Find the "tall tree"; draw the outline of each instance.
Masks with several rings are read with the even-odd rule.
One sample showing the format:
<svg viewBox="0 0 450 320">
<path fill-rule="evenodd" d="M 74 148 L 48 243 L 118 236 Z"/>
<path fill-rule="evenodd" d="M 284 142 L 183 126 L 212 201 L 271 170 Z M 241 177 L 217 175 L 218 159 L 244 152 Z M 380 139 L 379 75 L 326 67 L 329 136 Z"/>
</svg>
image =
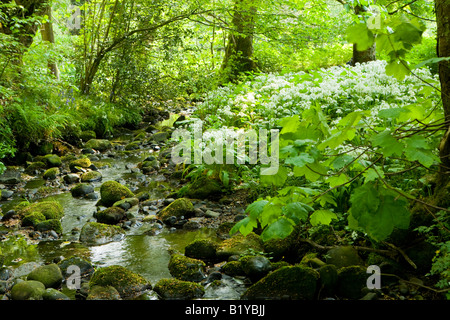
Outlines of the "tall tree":
<svg viewBox="0 0 450 320">
<path fill-rule="evenodd" d="M 51 5 L 49 2 L 45 7 L 42 12 L 42 14 L 47 16 L 47 20 L 42 26 L 41 30 L 41 34 L 43 41 L 47 42 L 51 45 L 55 43 L 55 39 L 53 30 L 52 19 L 52 10 Z M 59 70 L 55 61 L 51 60 L 48 61 L 48 66 L 49 70 L 54 77 L 59 80 Z"/>
<path fill-rule="evenodd" d="M 255 25 L 255 21 L 257 14 L 258 0 L 235 0 L 233 12 L 232 27 L 228 37 L 228 42 L 225 51 L 224 59 L 222 65 L 222 70 L 225 74 L 226 80 L 235 80 L 238 75 L 243 72 L 249 72 L 258 70 L 257 65 L 253 58 L 253 40 Z"/>
<path fill-rule="evenodd" d="M 450 176 L 450 94 L 450 60 L 443 60 L 439 62 L 439 75 L 441 86 L 441 94 L 445 118 L 447 122 L 447 127 L 448 129 L 440 145 L 441 172 L 440 178 L 446 181 L 441 181 L 447 184 Z M 435 6 L 437 25 L 437 53 L 440 58 L 450 57 L 450 0 L 435 0 Z"/>
</svg>

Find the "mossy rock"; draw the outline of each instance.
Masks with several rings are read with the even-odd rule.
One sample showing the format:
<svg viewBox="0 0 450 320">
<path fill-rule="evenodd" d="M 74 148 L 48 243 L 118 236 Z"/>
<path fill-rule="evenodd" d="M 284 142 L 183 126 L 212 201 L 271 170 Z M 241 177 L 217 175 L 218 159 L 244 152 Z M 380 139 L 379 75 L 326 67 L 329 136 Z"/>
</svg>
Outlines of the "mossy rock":
<svg viewBox="0 0 450 320">
<path fill-rule="evenodd" d="M 16 210 L 19 216 L 23 217 L 32 213 L 40 213 L 44 215 L 46 219 L 61 219 L 64 214 L 64 210 L 62 206 L 59 202 L 55 201 L 43 201 L 41 202 L 37 202 L 27 205 L 22 206 L 20 207 L 16 206 Z"/>
<path fill-rule="evenodd" d="M 207 239 L 197 239 L 185 246 L 185 256 L 196 259 L 211 261 L 215 261 L 217 257 L 216 253 L 218 245 L 217 243 L 211 240 Z"/>
<path fill-rule="evenodd" d="M 149 138 L 152 140 L 158 143 L 166 141 L 169 137 L 169 133 L 167 132 L 158 132 L 154 134 Z"/>
<path fill-rule="evenodd" d="M 32 213 L 27 215 L 22 218 L 22 227 L 26 227 L 28 226 L 35 227 L 37 224 L 46 220 L 45 216 L 40 212 L 34 212 Z"/>
<path fill-rule="evenodd" d="M 121 297 L 119 292 L 112 286 L 102 286 L 96 285 L 91 288 L 90 287 L 89 293 L 86 299 L 87 300 L 121 300 Z"/>
<path fill-rule="evenodd" d="M 102 174 L 98 171 L 90 171 L 81 175 L 81 182 L 83 183 L 87 183 L 101 181 L 102 179 Z"/>
<path fill-rule="evenodd" d="M 70 272 L 69 267 L 74 266 L 78 267 L 80 271 L 80 275 L 81 277 L 85 276 L 89 276 L 93 274 L 95 270 L 94 269 L 94 268 L 90 262 L 80 257 L 76 256 L 72 256 L 72 257 L 67 258 L 59 262 L 58 263 L 59 268 L 60 268 L 64 278 L 66 278 L 72 275 L 74 271 Z"/>
<path fill-rule="evenodd" d="M 123 229 L 118 226 L 105 224 L 96 222 L 87 222 L 83 227 L 80 233 L 79 238 L 80 242 L 92 245 L 98 245 L 121 240 L 124 235 Z"/>
<path fill-rule="evenodd" d="M 38 281 L 44 284 L 45 288 L 53 288 L 57 289 L 61 286 L 63 278 L 61 271 L 57 264 L 51 264 L 47 265 L 44 265 L 37 268 L 32 271 L 27 275 L 27 280 L 33 280 Z"/>
<path fill-rule="evenodd" d="M 317 257 L 317 253 L 316 253 L 311 252 L 307 254 L 301 259 L 300 264 L 314 268 L 319 268 L 325 265 L 325 262 L 324 262 Z"/>
<path fill-rule="evenodd" d="M 43 232 L 52 230 L 56 232 L 57 234 L 61 235 L 63 232 L 61 221 L 58 219 L 49 219 L 42 222 L 40 222 L 35 225 L 35 229 L 38 231 Z"/>
<path fill-rule="evenodd" d="M 326 256 L 328 256 L 326 260 L 327 264 L 332 264 L 339 268 L 362 264 L 362 260 L 359 256 L 357 252 L 353 247 L 349 246 L 338 246 L 327 251 Z"/>
<path fill-rule="evenodd" d="M 221 271 L 227 275 L 232 276 L 230 277 L 241 276 L 245 276 L 245 272 L 242 267 L 242 263 L 239 261 L 228 261 L 223 267 L 222 265 Z"/>
<path fill-rule="evenodd" d="M 132 198 L 127 198 L 118 201 L 113 204 L 113 207 L 118 207 L 124 210 L 127 210 L 139 204 L 139 199 L 136 197 L 130 197 Z"/>
<path fill-rule="evenodd" d="M 42 171 L 47 168 L 46 164 L 44 162 L 38 161 L 36 162 L 32 162 L 34 163 L 29 164 L 25 170 L 25 173 L 32 175 L 35 174 L 36 171 Z"/>
<path fill-rule="evenodd" d="M 86 196 L 86 195 L 94 192 L 94 187 L 91 185 L 87 183 L 80 183 L 71 188 L 70 191 L 73 197 L 82 197 Z"/>
<path fill-rule="evenodd" d="M 367 281 L 368 275 L 365 268 L 361 266 L 350 266 L 339 269 L 338 273 L 337 294 L 341 297 L 352 299 L 360 299 L 363 295 L 361 290 L 367 286 Z"/>
<path fill-rule="evenodd" d="M 134 194 L 125 186 L 115 181 L 107 181 L 102 184 L 100 188 L 101 204 L 107 207 L 112 206 L 116 202 L 126 198 L 134 197 Z"/>
<path fill-rule="evenodd" d="M 237 234 L 229 239 L 224 240 L 217 249 L 217 255 L 219 259 L 226 260 L 233 255 L 245 255 L 249 250 L 253 250 L 255 252 L 263 252 L 264 250 L 262 241 L 259 236 L 252 232 L 245 236 L 241 234 Z"/>
<path fill-rule="evenodd" d="M 92 164 L 89 158 L 80 158 L 82 159 L 77 159 L 72 161 L 69 163 L 69 167 L 72 172 L 76 172 L 79 171 L 75 168 L 78 167 L 85 168 L 89 168 L 91 165 Z"/>
<path fill-rule="evenodd" d="M 207 277 L 204 274 L 206 266 L 204 262 L 200 260 L 187 257 L 180 254 L 175 254 L 171 256 L 168 267 L 171 274 L 174 277 L 181 280 L 186 281 L 199 282 Z"/>
<path fill-rule="evenodd" d="M 139 141 L 134 141 L 130 143 L 125 146 L 125 150 L 129 151 L 134 150 L 138 150 L 140 148 L 141 142 Z"/>
<path fill-rule="evenodd" d="M 113 225 L 119 223 L 125 216 L 125 210 L 119 207 L 111 207 L 104 210 L 95 213 L 94 216 L 97 220 L 97 222 L 107 224 Z"/>
<path fill-rule="evenodd" d="M 46 170 L 43 175 L 43 178 L 47 180 L 55 180 L 60 173 L 60 171 L 58 167 L 53 167 L 51 168 Z"/>
<path fill-rule="evenodd" d="M 328 264 L 319 268 L 318 273 L 319 271 L 320 277 L 320 293 L 321 297 L 332 296 L 333 296 L 336 290 L 337 285 L 338 281 L 338 269 L 333 265 Z"/>
<path fill-rule="evenodd" d="M 319 273 L 311 268 L 297 265 L 299 266 L 288 266 L 280 268 L 270 273 L 250 287 L 240 298 L 244 300 L 251 299 L 259 299 L 276 300 L 280 299 L 303 300 L 312 300 L 315 296 L 319 277 Z"/>
<path fill-rule="evenodd" d="M 218 199 L 223 195 L 223 186 L 221 182 L 217 180 L 202 176 L 193 182 L 189 184 L 187 188 L 179 191 L 183 194 L 179 194 L 179 196 L 185 197 L 193 199 L 209 199 L 213 200 Z"/>
<path fill-rule="evenodd" d="M 205 292 L 204 287 L 199 284 L 192 282 L 184 281 L 177 279 L 160 279 L 155 285 L 153 290 L 159 295 L 161 299 L 166 300 L 187 300 L 202 298 Z"/>
<path fill-rule="evenodd" d="M 47 288 L 43 294 L 42 296 L 44 301 L 45 300 L 55 301 L 58 300 L 70 300 L 70 298 L 66 295 L 60 291 L 56 289 L 52 288 Z"/>
<path fill-rule="evenodd" d="M 97 285 L 106 287 L 111 286 L 115 288 L 119 293 L 122 298 L 133 297 L 143 292 L 144 290 L 151 289 L 151 286 L 145 278 L 140 275 L 129 270 L 122 266 L 114 265 L 111 266 L 100 268 L 95 271 L 90 280 L 89 284 L 91 288 Z"/>
<path fill-rule="evenodd" d="M 48 154 L 43 157 L 43 161 L 46 164 L 47 168 L 57 167 L 61 167 L 62 166 L 62 162 L 61 158 L 57 155 L 53 154 Z"/>
<path fill-rule="evenodd" d="M 179 198 L 181 199 L 177 199 L 171 203 L 166 207 L 158 213 L 158 217 L 162 219 L 163 221 L 172 216 L 179 218 L 183 216 L 186 218 L 190 217 L 194 215 L 194 207 L 192 203 L 189 199 L 183 198 Z"/>
<path fill-rule="evenodd" d="M 84 146 L 85 148 L 89 148 L 97 150 L 101 152 L 106 151 L 112 148 L 112 144 L 109 140 L 103 139 L 90 139 L 90 140 L 86 142 Z"/>
<path fill-rule="evenodd" d="M 271 271 L 272 271 L 272 267 L 271 263 L 269 259 L 263 256 L 244 256 L 239 259 L 242 268 L 245 273 L 245 275 L 249 277 L 252 281 L 256 281 L 260 279 L 266 275 Z"/>
<path fill-rule="evenodd" d="M 43 283 L 33 280 L 23 281 L 19 282 L 12 287 L 11 292 L 10 291 L 12 300 L 42 300 L 42 297 L 45 291 L 45 287 Z"/>
</svg>

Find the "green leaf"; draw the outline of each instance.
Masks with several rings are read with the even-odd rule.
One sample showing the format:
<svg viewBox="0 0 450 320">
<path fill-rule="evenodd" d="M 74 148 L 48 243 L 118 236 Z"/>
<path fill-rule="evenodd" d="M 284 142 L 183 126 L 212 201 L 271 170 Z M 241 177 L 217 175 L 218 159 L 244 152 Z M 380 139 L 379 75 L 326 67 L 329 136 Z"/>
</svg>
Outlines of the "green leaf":
<svg viewBox="0 0 450 320">
<path fill-rule="evenodd" d="M 386 130 L 370 138 L 371 141 L 374 146 L 379 146 L 384 156 L 388 157 L 393 155 L 394 154 L 401 155 L 404 148 L 403 144 L 396 139 L 392 136 L 390 130 Z"/>
<path fill-rule="evenodd" d="M 280 133 L 280 134 L 291 133 L 295 133 L 297 130 L 300 124 L 299 115 L 294 115 L 294 116 L 281 119 L 280 122 L 280 126 L 282 126 L 283 127 Z"/>
<path fill-rule="evenodd" d="M 325 181 L 330 184 L 328 185 L 332 188 L 337 186 L 342 185 L 349 181 L 348 177 L 344 174 L 343 173 L 338 176 L 332 176 L 325 180 Z"/>
<path fill-rule="evenodd" d="M 441 61 L 450 61 L 450 57 L 441 57 L 437 58 L 433 58 L 423 61 L 415 66 L 414 66 L 413 70 L 414 69 L 420 68 L 426 65 L 431 64 L 439 63 Z"/>
<path fill-rule="evenodd" d="M 264 208 L 259 219 L 260 223 L 263 228 L 267 225 L 271 224 L 282 215 L 282 204 L 280 203 L 269 202 Z M 274 198 L 274 200 L 276 199 L 278 198 Z"/>
<path fill-rule="evenodd" d="M 409 68 L 405 67 L 406 63 L 405 61 L 400 59 L 399 61 L 393 61 L 388 64 L 385 69 L 388 76 L 394 76 L 397 80 L 402 81 L 410 72 Z"/>
<path fill-rule="evenodd" d="M 301 202 L 292 202 L 294 203 L 290 203 L 283 207 L 283 211 L 282 209 L 284 215 L 292 220 L 297 224 L 298 224 L 303 221 L 304 222 L 307 220 L 309 212 L 315 210 L 311 207 Z"/>
<path fill-rule="evenodd" d="M 308 153 L 302 153 L 297 156 L 287 158 L 285 161 L 286 164 L 293 164 L 294 166 L 301 167 L 308 163 L 312 163 L 316 160 Z"/>
<path fill-rule="evenodd" d="M 358 51 L 362 51 L 366 50 L 372 46 L 374 42 L 374 34 L 370 31 L 365 23 L 358 23 L 360 24 L 353 25 L 348 28 L 346 32 L 347 36 L 347 40 L 351 43 L 355 43 Z"/>
<path fill-rule="evenodd" d="M 328 225 L 330 224 L 332 219 L 337 219 L 337 215 L 333 212 L 329 210 L 321 209 L 323 210 L 318 210 L 313 213 L 310 217 L 310 221 L 312 225 L 312 226 L 316 226 L 320 224 Z"/>
<path fill-rule="evenodd" d="M 381 186 L 377 186 L 373 183 L 368 183 L 356 189 L 350 199 L 352 206 L 349 211 L 348 223 L 351 228 L 355 229 L 360 228 L 372 238 L 377 241 L 385 240 L 392 232 L 396 228 L 404 229 L 408 228 L 410 220 L 410 214 L 407 208 L 408 202 L 393 191 L 385 188 Z"/>
<path fill-rule="evenodd" d="M 251 218 L 255 219 L 259 218 L 259 217 L 263 210 L 266 205 L 269 201 L 265 200 L 258 200 L 248 205 L 245 211 Z"/>
<path fill-rule="evenodd" d="M 253 231 L 253 229 L 257 227 L 257 222 L 256 220 L 251 218 L 252 217 L 247 217 L 237 222 L 230 231 L 230 235 L 232 235 L 238 232 L 245 236 L 249 234 L 249 233 Z"/>
<path fill-rule="evenodd" d="M 277 173 L 273 175 L 261 175 L 260 178 L 260 183 L 263 185 L 272 185 L 280 187 L 283 186 L 288 176 L 288 169 L 282 166 L 280 166 Z"/>
<path fill-rule="evenodd" d="M 267 241 L 271 239 L 283 239 L 290 235 L 294 228 L 294 223 L 289 219 L 283 216 L 282 215 L 279 219 L 269 225 L 261 234 L 261 238 L 263 241 Z"/>
</svg>

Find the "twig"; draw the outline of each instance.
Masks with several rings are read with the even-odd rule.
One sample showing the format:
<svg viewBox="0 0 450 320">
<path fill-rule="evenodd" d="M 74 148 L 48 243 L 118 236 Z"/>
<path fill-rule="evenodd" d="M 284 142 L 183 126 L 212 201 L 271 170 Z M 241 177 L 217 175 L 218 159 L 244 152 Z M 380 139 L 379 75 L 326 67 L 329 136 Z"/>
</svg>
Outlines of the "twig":
<svg viewBox="0 0 450 320">
<path fill-rule="evenodd" d="M 438 290 L 428 286 L 423 285 L 418 283 L 405 280 L 399 276 L 394 274 L 381 273 L 381 276 L 389 276 L 394 277 L 405 283 L 423 288 L 437 293 L 444 293 L 450 291 L 450 288 Z"/>
</svg>

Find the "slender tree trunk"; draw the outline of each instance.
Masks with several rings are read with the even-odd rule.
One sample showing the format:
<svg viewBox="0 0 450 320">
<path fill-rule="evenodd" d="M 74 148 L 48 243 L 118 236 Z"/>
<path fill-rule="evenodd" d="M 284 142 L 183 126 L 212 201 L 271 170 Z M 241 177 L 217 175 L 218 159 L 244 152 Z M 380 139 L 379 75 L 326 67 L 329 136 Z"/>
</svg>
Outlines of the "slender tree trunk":
<svg viewBox="0 0 450 320">
<path fill-rule="evenodd" d="M 232 22 L 233 30 L 229 35 L 224 58 L 222 65 L 222 70 L 228 78 L 227 80 L 235 80 L 240 73 L 245 72 L 257 71 L 258 68 L 253 58 L 253 37 L 255 24 L 255 20 L 257 12 L 257 0 L 235 0 L 234 13 Z"/>
<path fill-rule="evenodd" d="M 353 53 L 352 64 L 354 65 L 357 63 L 363 63 L 376 60 L 376 46 L 375 41 L 374 43 L 371 47 L 366 50 L 362 51 L 358 51 L 356 47 L 356 44 L 353 44 Z M 359 6 L 355 6 L 354 11 L 355 14 L 357 15 L 361 13 L 366 11 L 363 7 Z"/>
<path fill-rule="evenodd" d="M 41 35 L 43 40 L 50 43 L 52 46 L 55 42 L 53 29 L 52 22 L 52 11 L 51 6 L 49 3 L 48 6 L 43 10 L 43 14 L 48 16 L 48 22 L 44 23 L 42 28 L 41 31 Z M 55 61 L 49 60 L 48 63 L 48 67 L 50 72 L 54 75 L 57 80 L 59 80 L 59 70 Z"/>
<path fill-rule="evenodd" d="M 450 0 L 435 0 L 435 6 L 437 25 L 437 51 L 438 57 L 450 57 Z M 450 121 L 450 61 L 441 61 L 439 64 L 439 75 L 441 86 L 441 94 L 444 112 L 446 121 Z M 450 165 L 450 125 L 446 125 L 448 129 L 440 145 L 440 153 L 441 165 L 439 179 L 443 181 L 440 182 L 441 187 L 444 183 L 446 186 L 449 181 Z"/>
</svg>

